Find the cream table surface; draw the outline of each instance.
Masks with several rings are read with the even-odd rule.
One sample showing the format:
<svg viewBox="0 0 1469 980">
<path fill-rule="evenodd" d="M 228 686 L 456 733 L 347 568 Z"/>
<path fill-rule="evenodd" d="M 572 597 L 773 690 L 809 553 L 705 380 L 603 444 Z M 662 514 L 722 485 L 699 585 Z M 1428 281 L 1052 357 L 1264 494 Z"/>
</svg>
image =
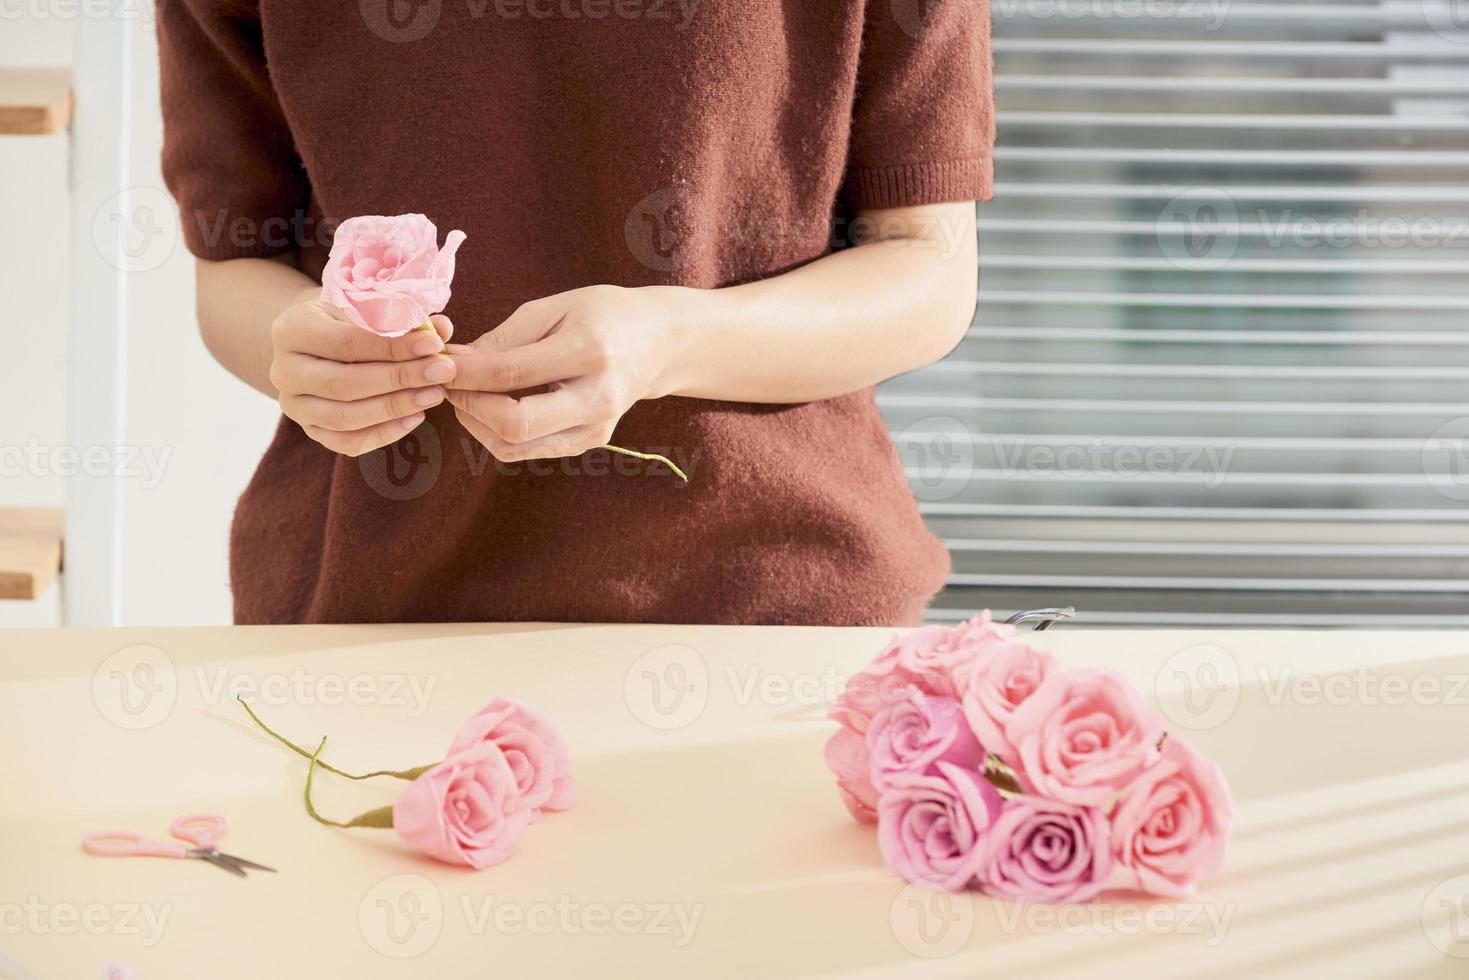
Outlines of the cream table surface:
<svg viewBox="0 0 1469 980">
<path fill-rule="evenodd" d="M 1052 631 L 1033 637 L 1069 664 L 1111 665 L 1130 673 L 1182 734 L 1222 763 L 1240 804 L 1228 868 L 1194 900 L 1166 904 L 1121 891 L 1082 906 L 1022 906 L 973 895 L 941 896 L 906 888 L 882 866 L 872 831 L 848 820 L 823 769 L 824 702 L 887 638 L 883 630 L 552 625 L 479 625 L 0 632 L 0 885 L 0 975 L 92 979 L 110 959 L 132 964 L 140 978 L 671 976 L 1469 977 L 1469 633 Z M 338 831 L 311 823 L 301 809 L 305 763 L 252 729 L 232 697 L 245 694 L 276 727 L 304 742 L 329 733 L 328 757 L 344 768 L 398 767 L 434 761 L 459 722 L 497 693 L 523 698 L 549 714 L 571 740 L 580 802 L 528 829 L 512 862 L 478 873 L 417 858 L 385 830 Z M 218 810 L 232 823 L 223 848 L 281 869 L 239 880 L 201 861 L 86 856 L 78 845 L 84 832 L 111 826 L 161 836 L 175 815 Z M 340 818 L 391 800 L 394 780 L 355 784 L 328 776 L 318 782 L 318 807 Z"/>
</svg>

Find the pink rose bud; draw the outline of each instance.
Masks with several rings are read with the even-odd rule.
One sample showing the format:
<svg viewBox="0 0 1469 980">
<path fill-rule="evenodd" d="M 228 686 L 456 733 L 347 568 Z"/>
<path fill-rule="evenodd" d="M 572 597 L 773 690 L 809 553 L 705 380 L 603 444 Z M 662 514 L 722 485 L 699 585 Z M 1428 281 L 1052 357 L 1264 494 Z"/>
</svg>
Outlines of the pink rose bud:
<svg viewBox="0 0 1469 980">
<path fill-rule="evenodd" d="M 1157 745 L 1165 728 L 1161 717 L 1143 702 L 1141 694 L 1126 677 L 1113 671 L 1097 669 L 1071 669 L 1052 672 L 1040 686 L 1014 710 L 1005 726 L 1004 735 L 1014 747 L 1020 780 L 1032 794 L 1079 805 L 1109 808 L 1114 797 L 1135 775 L 1157 758 Z"/>
<path fill-rule="evenodd" d="M 393 805 L 393 829 L 409 846 L 438 860 L 480 869 L 505 861 L 512 855 L 518 836 L 540 813 L 522 803 L 516 777 L 504 753 L 494 743 L 483 743 L 444 760 L 412 781 Z"/>
<path fill-rule="evenodd" d="M 426 322 L 431 315 L 442 311 L 450 299 L 456 252 L 467 236 L 461 231 L 450 231 L 441 251 L 436 226 L 421 213 L 392 216 L 363 216 L 351 218 L 338 225 L 322 276 L 322 300 L 340 308 L 350 320 L 362 328 L 389 337 L 400 336 Z"/>
<path fill-rule="evenodd" d="M 990 831 L 979 877 L 986 893 L 1025 901 L 1076 902 L 1091 898 L 1103 890 L 1113 865 L 1107 820 L 1100 810 L 1024 795 L 1010 798 Z"/>
<path fill-rule="evenodd" d="M 844 726 L 826 744 L 825 755 L 828 766 L 837 777 L 838 792 L 844 804 L 856 820 L 874 824 L 877 820 L 876 809 L 879 796 L 869 781 L 870 761 L 864 737 Z"/>
<path fill-rule="evenodd" d="M 570 772 L 570 755 L 566 741 L 549 721 L 526 704 L 510 698 L 497 698 L 463 724 L 453 740 L 447 754 L 452 756 L 489 742 L 500 748 L 515 775 L 521 800 L 526 807 L 565 810 L 575 801 L 575 791 Z"/>
<path fill-rule="evenodd" d="M 909 692 L 906 698 L 886 708 L 873 718 L 866 734 L 866 743 L 871 762 L 870 783 L 880 793 L 885 792 L 895 781 L 905 777 L 929 773 L 939 762 L 948 762 L 967 769 L 981 770 L 986 753 L 967 726 L 961 706 L 954 699 L 924 694 L 915 690 Z"/>
<path fill-rule="evenodd" d="M 1120 865 L 1132 873 L 1140 890 L 1159 896 L 1178 898 L 1193 896 L 1199 883 L 1221 869 L 1235 806 L 1219 766 L 1177 738 L 1168 738 L 1160 759 L 1140 774 L 1125 789 L 1112 818 L 1112 847 Z"/>
<path fill-rule="evenodd" d="M 1034 693 L 1051 673 L 1058 669 L 1057 660 L 1049 653 L 1014 641 L 999 647 L 989 656 L 978 662 L 968 676 L 962 696 L 964 712 L 975 735 L 987 750 L 997 755 L 1013 769 L 1019 766 L 1014 747 L 1005 736 L 1005 728 L 1016 708 Z"/>
<path fill-rule="evenodd" d="M 940 761 L 934 774 L 908 777 L 883 794 L 878 805 L 880 850 L 887 864 L 906 881 L 936 890 L 957 891 L 966 888 L 975 878 L 983 860 L 986 837 L 1002 808 L 1000 793 L 976 771 Z"/>
</svg>

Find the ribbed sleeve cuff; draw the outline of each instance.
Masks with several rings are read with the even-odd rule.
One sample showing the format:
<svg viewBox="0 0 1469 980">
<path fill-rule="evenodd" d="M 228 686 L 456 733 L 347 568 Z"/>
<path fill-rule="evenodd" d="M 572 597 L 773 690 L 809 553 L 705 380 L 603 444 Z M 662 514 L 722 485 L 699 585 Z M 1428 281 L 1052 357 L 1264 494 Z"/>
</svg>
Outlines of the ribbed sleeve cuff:
<svg viewBox="0 0 1469 980">
<path fill-rule="evenodd" d="M 993 194 L 993 164 L 991 159 L 983 158 L 869 168 L 853 168 L 848 171 L 843 192 L 843 200 L 851 207 L 861 209 L 893 208 L 972 200 L 989 200 Z"/>
</svg>

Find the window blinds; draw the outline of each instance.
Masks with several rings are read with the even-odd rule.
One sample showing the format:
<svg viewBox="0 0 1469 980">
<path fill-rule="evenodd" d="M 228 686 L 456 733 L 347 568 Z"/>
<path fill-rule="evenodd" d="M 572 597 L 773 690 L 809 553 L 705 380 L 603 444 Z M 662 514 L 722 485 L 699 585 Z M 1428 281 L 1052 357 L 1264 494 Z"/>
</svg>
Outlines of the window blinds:
<svg viewBox="0 0 1469 980">
<path fill-rule="evenodd" d="M 928 523 L 952 551 L 955 573 L 929 615 L 938 620 L 1039 606 L 1076 605 L 1081 623 L 1143 625 L 1469 626 L 1469 18 L 1461 4 L 1257 3 L 1193 0 L 996 0 L 993 6 L 999 134 L 996 199 L 980 206 L 980 306 L 965 342 L 944 362 L 884 384 L 878 396 Z"/>
</svg>

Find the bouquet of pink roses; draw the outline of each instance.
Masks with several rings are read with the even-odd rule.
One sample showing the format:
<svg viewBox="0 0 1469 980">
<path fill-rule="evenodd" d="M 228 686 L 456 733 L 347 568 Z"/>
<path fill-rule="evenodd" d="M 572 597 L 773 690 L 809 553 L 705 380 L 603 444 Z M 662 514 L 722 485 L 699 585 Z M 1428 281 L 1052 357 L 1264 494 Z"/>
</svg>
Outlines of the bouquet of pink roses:
<svg viewBox="0 0 1469 980">
<path fill-rule="evenodd" d="M 1052 655 L 1016 639 L 1014 626 L 993 621 L 987 611 L 957 627 L 926 626 L 896 639 L 846 685 L 829 715 L 842 726 L 826 745 L 826 757 L 848 810 L 860 821 L 877 822 L 879 847 L 887 864 L 907 881 L 947 892 L 973 888 L 1007 898 L 1052 902 L 1085 901 L 1114 883 L 1164 897 L 1186 897 L 1222 865 L 1234 806 L 1218 766 L 1164 730 L 1163 721 L 1124 675 L 1104 669 L 1061 669 Z"/>
</svg>

